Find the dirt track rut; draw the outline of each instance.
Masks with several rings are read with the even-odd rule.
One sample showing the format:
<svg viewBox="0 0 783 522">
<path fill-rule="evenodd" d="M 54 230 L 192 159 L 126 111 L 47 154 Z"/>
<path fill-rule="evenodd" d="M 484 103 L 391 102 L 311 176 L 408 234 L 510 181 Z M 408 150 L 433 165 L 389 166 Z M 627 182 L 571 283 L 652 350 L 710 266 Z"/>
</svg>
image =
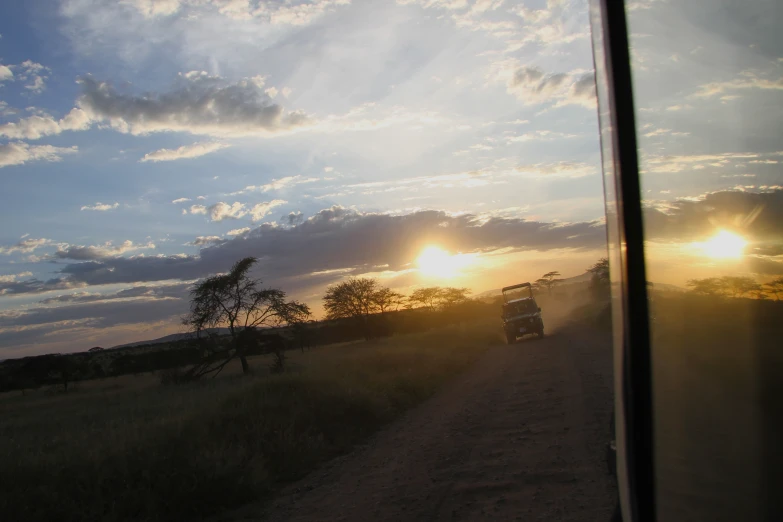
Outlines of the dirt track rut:
<svg viewBox="0 0 783 522">
<path fill-rule="evenodd" d="M 394 423 L 352 453 L 330 463 L 303 480 L 287 488 L 264 513 L 249 507 L 231 520 L 265 520 L 275 522 L 349 521 L 353 522 L 489 520 L 609 521 L 616 493 L 603 456 L 611 409 L 611 355 L 607 339 L 566 325 L 542 340 L 523 340 L 512 346 L 492 346 L 476 365 L 427 402 Z"/>
</svg>

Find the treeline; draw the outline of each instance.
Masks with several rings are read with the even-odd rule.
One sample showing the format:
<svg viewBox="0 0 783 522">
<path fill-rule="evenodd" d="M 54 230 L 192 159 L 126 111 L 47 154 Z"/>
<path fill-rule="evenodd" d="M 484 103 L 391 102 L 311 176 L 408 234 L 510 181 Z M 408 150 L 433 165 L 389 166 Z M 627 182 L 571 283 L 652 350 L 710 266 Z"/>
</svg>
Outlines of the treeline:
<svg viewBox="0 0 783 522">
<path fill-rule="evenodd" d="M 755 278 L 744 276 L 723 276 L 688 280 L 686 284 L 694 294 L 718 297 L 768 299 L 774 297 L 778 302 L 783 291 L 783 276 L 764 283 L 759 283 Z"/>
</svg>

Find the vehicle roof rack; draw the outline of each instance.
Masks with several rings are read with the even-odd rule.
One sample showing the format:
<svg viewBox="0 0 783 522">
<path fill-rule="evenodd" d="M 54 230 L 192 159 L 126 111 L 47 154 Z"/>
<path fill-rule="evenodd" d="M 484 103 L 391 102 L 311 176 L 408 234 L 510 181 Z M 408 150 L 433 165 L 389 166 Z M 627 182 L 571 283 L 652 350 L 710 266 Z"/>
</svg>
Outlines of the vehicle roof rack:
<svg viewBox="0 0 783 522">
<path fill-rule="evenodd" d="M 531 283 L 527 282 L 502 288 L 501 293 L 505 292 L 509 290 L 526 287 L 531 287 Z"/>
</svg>

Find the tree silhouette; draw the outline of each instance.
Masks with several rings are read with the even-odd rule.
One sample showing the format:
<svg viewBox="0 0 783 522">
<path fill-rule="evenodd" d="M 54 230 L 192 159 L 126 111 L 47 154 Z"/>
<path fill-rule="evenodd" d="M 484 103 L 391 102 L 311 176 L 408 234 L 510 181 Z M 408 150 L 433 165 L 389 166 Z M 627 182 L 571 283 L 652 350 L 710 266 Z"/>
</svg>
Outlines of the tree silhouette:
<svg viewBox="0 0 783 522">
<path fill-rule="evenodd" d="M 366 339 L 371 339 L 373 332 L 370 322 L 370 316 L 377 313 L 387 311 L 399 299 L 397 294 L 379 285 L 376 279 L 351 277 L 347 280 L 328 288 L 323 300 L 326 313 L 328 319 L 352 318 L 356 320 Z"/>
<path fill-rule="evenodd" d="M 743 276 L 724 276 L 719 278 L 715 277 L 699 279 L 692 279 L 687 281 L 686 285 L 692 288 L 693 293 L 710 296 L 725 296 L 737 298 L 749 295 L 761 299 L 766 298 L 763 286 L 751 277 Z"/>
<path fill-rule="evenodd" d="M 460 288 L 448 287 L 442 289 L 441 293 L 438 299 L 440 305 L 444 308 L 449 308 L 469 301 L 468 295 L 472 292 L 467 288 Z"/>
<path fill-rule="evenodd" d="M 404 304 L 405 300 L 405 296 L 386 287 L 382 287 L 376 291 L 373 298 L 378 309 L 381 313 L 393 310 L 398 310 L 400 306 Z"/>
<path fill-rule="evenodd" d="M 719 278 L 713 277 L 711 278 L 695 279 L 691 279 L 686 282 L 686 286 L 692 287 L 693 293 L 710 296 L 717 296 L 722 294 L 723 290 L 723 285 Z"/>
<path fill-rule="evenodd" d="M 720 279 L 726 293 L 733 297 L 740 297 L 761 290 L 761 286 L 753 277 L 739 276 L 725 276 Z"/>
<path fill-rule="evenodd" d="M 548 293 L 551 297 L 553 288 L 559 283 L 563 282 L 566 280 L 558 278 L 561 274 L 557 271 L 552 271 L 545 274 L 540 278 L 535 281 L 536 285 L 541 288 L 546 288 L 548 291 Z"/>
<path fill-rule="evenodd" d="M 349 279 L 338 284 L 329 287 L 323 298 L 325 311 L 328 319 L 350 318 L 359 318 L 364 320 L 372 314 L 380 311 L 377 296 L 380 289 L 377 280 L 370 278 L 363 278 L 350 277 Z"/>
<path fill-rule="evenodd" d="M 439 303 L 444 291 L 441 287 L 427 287 L 418 289 L 411 293 L 408 299 L 411 305 L 416 305 L 416 304 L 434 311 Z"/>
<path fill-rule="evenodd" d="M 253 257 L 248 257 L 236 262 L 228 273 L 209 277 L 195 284 L 191 291 L 191 312 L 183 319 L 183 323 L 194 331 L 198 339 L 211 339 L 205 346 L 210 352 L 210 356 L 198 370 L 196 377 L 212 372 L 219 372 L 232 358 L 239 358 L 244 374 L 250 373 L 241 336 L 242 330 L 260 327 L 273 327 L 293 324 L 306 320 L 310 315 L 309 307 L 305 304 L 294 301 L 286 301 L 286 294 L 282 290 L 261 288 L 262 280 L 250 278 L 249 271 L 258 260 Z M 229 329 L 230 340 L 227 346 L 216 339 L 216 335 L 209 330 L 225 326 Z"/>
<path fill-rule="evenodd" d="M 780 294 L 783 293 L 783 277 L 779 277 L 775 279 L 766 283 L 765 283 L 764 287 L 768 287 L 769 291 L 774 295 L 777 301 L 780 301 Z"/>
<path fill-rule="evenodd" d="M 610 282 L 609 262 L 607 258 L 602 258 L 586 270 L 588 272 L 592 274 L 589 288 L 595 298 L 602 298 L 607 296 L 609 292 Z"/>
</svg>

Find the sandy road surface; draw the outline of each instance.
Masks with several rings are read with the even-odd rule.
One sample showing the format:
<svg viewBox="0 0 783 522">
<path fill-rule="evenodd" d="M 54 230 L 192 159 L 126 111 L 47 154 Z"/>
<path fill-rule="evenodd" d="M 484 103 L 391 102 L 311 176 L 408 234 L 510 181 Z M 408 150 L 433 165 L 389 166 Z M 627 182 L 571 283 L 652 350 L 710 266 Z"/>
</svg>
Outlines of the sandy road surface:
<svg viewBox="0 0 783 522">
<path fill-rule="evenodd" d="M 284 491 L 264 513 L 250 506 L 230 516 L 230 520 L 307 521 L 433 521 L 480 520 L 609 521 L 615 496 L 614 483 L 607 473 L 604 452 L 611 409 L 611 356 L 607 339 L 568 325 L 552 331 L 544 340 L 525 339 L 512 346 L 492 346 L 476 366 L 447 386 L 444 390 L 376 435 L 364 446 L 332 462 Z"/>
</svg>

